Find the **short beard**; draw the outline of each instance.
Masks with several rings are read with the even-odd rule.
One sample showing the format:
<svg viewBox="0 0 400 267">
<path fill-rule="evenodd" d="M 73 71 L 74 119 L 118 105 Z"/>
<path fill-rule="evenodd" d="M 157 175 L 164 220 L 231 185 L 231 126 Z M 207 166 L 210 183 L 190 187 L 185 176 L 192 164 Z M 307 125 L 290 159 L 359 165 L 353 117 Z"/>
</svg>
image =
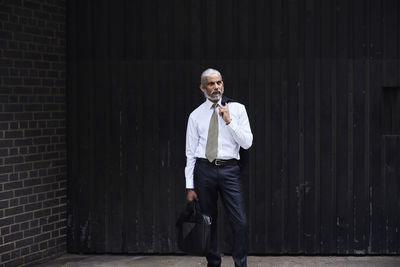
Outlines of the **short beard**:
<svg viewBox="0 0 400 267">
<path fill-rule="evenodd" d="M 210 100 L 211 101 L 219 101 L 221 99 L 224 92 L 224 89 L 220 89 L 222 90 L 217 90 L 222 94 L 215 96 L 216 97 L 210 96 L 208 95 L 206 90 L 203 91 L 204 96 L 205 98 Z"/>
</svg>

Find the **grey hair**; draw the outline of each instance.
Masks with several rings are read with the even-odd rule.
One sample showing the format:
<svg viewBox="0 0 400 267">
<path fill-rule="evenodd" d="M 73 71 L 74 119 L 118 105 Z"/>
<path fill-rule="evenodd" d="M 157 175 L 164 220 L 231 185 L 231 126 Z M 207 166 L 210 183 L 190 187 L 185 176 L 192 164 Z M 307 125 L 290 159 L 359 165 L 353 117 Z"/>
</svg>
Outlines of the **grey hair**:
<svg viewBox="0 0 400 267">
<path fill-rule="evenodd" d="M 212 75 L 219 75 L 221 78 L 222 80 L 222 76 L 219 71 L 211 68 L 207 69 L 201 74 L 201 84 L 204 86 L 206 86 L 205 82 L 206 78 L 207 77 L 208 77 Z"/>
</svg>

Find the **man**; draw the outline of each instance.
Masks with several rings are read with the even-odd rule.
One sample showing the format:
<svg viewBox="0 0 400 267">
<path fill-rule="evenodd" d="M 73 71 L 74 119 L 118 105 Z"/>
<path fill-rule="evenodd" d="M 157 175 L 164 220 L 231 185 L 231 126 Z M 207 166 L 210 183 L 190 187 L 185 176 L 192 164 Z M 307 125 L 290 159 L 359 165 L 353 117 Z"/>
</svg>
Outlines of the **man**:
<svg viewBox="0 0 400 267">
<path fill-rule="evenodd" d="M 246 266 L 247 246 L 247 224 L 240 178 L 240 169 L 238 165 L 240 147 L 247 149 L 252 145 L 253 138 L 245 106 L 236 102 L 225 103 L 227 98 L 223 97 L 224 89 L 222 75 L 215 69 L 206 69 L 201 76 L 200 90 L 204 93 L 206 101 L 193 111 L 190 115 L 188 121 L 186 140 L 186 151 L 187 163 L 185 171 L 187 194 L 187 201 L 191 202 L 195 200 L 199 201 L 203 213 L 212 216 L 211 239 L 210 250 L 207 256 L 208 266 L 221 266 L 221 259 L 217 242 L 217 206 L 218 192 L 229 216 L 233 232 L 233 243 L 232 256 L 236 266 Z"/>
</svg>

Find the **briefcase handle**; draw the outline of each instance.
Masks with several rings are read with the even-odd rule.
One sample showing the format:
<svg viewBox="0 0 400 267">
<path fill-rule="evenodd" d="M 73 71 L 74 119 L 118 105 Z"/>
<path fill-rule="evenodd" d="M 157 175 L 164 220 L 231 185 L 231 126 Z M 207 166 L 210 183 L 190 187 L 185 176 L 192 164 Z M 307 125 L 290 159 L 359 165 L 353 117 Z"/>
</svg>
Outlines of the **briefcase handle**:
<svg viewBox="0 0 400 267">
<path fill-rule="evenodd" d="M 199 201 L 195 200 L 194 201 L 194 215 L 197 215 L 197 211 L 199 213 L 201 213 L 201 210 Z"/>
</svg>

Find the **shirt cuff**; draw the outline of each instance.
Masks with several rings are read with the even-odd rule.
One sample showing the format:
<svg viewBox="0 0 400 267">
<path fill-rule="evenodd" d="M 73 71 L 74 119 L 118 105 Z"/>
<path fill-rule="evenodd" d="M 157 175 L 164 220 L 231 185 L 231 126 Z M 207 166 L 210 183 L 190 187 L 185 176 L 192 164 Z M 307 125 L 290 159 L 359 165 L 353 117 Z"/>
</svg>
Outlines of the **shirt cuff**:
<svg viewBox="0 0 400 267">
<path fill-rule="evenodd" d="M 228 124 L 227 125 L 228 129 L 229 129 L 234 132 L 236 132 L 237 126 L 236 122 L 232 119 L 231 118 L 231 122 Z"/>
<path fill-rule="evenodd" d="M 186 189 L 194 189 L 194 187 L 193 178 L 186 178 Z"/>
</svg>

